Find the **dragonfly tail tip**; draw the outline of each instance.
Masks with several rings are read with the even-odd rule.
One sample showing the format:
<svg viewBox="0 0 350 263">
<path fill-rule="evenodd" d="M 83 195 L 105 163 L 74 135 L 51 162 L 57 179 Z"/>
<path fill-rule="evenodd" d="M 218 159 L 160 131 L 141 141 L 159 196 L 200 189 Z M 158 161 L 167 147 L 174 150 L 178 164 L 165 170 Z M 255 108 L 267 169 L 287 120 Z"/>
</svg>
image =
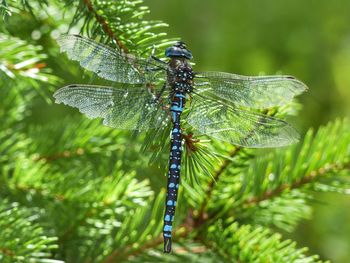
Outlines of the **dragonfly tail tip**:
<svg viewBox="0 0 350 263">
<path fill-rule="evenodd" d="M 171 244 L 172 246 L 172 241 L 170 237 L 164 237 L 164 253 L 170 253 L 171 251 L 171 246 L 172 248 Z"/>
</svg>

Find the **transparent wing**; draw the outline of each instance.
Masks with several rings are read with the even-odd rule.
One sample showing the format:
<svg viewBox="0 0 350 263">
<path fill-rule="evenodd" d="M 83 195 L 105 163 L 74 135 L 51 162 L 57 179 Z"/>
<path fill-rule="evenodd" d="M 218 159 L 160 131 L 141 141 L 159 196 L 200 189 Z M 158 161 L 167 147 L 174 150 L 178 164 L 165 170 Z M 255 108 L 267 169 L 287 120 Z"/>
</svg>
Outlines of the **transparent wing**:
<svg viewBox="0 0 350 263">
<path fill-rule="evenodd" d="M 260 109 L 283 105 L 291 101 L 294 97 L 307 90 L 307 86 L 305 84 L 291 76 L 261 76 L 251 77 L 238 75 L 229 73 L 217 72 L 201 72 L 196 74 L 195 85 L 198 92 L 202 92 L 207 96 L 215 96 L 231 102 L 236 105 Z"/>
<path fill-rule="evenodd" d="M 217 139 L 239 146 L 256 148 L 275 147 L 285 146 L 297 142 L 299 137 L 298 133 L 294 128 L 284 121 L 266 115 L 241 109 L 231 105 L 228 105 L 218 101 L 196 97 L 192 103 L 190 112 L 187 120 L 189 124 L 202 133 Z"/>
<path fill-rule="evenodd" d="M 120 129 L 141 130 L 160 127 L 168 122 L 168 114 L 166 109 L 162 103 L 156 100 L 154 95 L 148 89 L 124 88 L 116 88 L 100 86 L 86 85 L 70 85 L 57 90 L 54 95 L 57 103 L 62 103 L 77 108 L 89 118 L 103 118 L 104 125 Z"/>
<path fill-rule="evenodd" d="M 105 45 L 94 41 L 88 38 L 77 35 L 66 35 L 60 37 L 57 41 L 60 46 L 61 52 L 67 52 L 68 57 L 73 60 L 78 61 L 82 67 L 94 72 L 99 76 L 108 80 L 123 83 L 127 83 L 136 84 L 145 82 L 145 77 L 143 73 L 149 63 L 145 60 L 128 55 L 121 54 L 120 52 Z"/>
</svg>

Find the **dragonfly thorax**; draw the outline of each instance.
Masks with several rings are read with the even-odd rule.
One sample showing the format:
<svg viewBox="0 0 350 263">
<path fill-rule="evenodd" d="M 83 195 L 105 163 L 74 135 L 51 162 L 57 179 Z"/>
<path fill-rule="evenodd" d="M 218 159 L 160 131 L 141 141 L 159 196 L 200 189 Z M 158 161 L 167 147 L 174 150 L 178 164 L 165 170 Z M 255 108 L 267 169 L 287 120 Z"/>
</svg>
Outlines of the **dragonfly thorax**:
<svg viewBox="0 0 350 263">
<path fill-rule="evenodd" d="M 192 92 L 193 88 L 193 80 L 194 76 L 192 68 L 190 64 L 186 58 L 181 58 L 175 57 L 170 59 L 168 66 L 168 84 L 172 87 L 173 91 L 177 92 L 177 91 L 185 93 L 189 93 Z"/>
<path fill-rule="evenodd" d="M 167 48 L 165 52 L 165 55 L 170 58 L 168 65 L 168 83 L 172 88 L 174 92 L 178 92 L 189 93 L 192 91 L 194 74 L 193 73 L 192 68 L 188 60 L 192 59 L 192 54 L 187 48 L 184 42 L 179 41 L 172 46 Z"/>
</svg>

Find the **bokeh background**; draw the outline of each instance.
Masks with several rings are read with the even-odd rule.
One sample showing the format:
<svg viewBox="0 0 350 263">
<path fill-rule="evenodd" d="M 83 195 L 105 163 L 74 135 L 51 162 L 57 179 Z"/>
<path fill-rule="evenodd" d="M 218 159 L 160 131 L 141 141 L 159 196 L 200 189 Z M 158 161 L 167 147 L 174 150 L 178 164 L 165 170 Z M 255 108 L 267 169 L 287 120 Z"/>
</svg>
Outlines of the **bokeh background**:
<svg viewBox="0 0 350 263">
<path fill-rule="evenodd" d="M 167 31 L 169 37 L 179 37 L 186 42 L 194 56 L 195 70 L 201 71 L 210 70 L 230 72 L 245 75 L 274 74 L 291 74 L 309 85 L 309 91 L 298 98 L 303 106 L 299 115 L 288 120 L 303 133 L 310 127 L 316 128 L 339 117 L 350 116 L 350 0 L 315 0 L 305 1 L 301 0 L 287 1 L 274 0 L 266 1 L 251 1 L 224 0 L 218 1 L 192 0 L 145 0 L 151 11 L 147 18 L 155 20 L 162 20 L 170 25 Z M 350 262 L 350 195 L 324 194 L 317 194 L 313 205 L 314 213 L 312 219 L 301 224 L 296 233 L 290 234 L 284 233 L 285 237 L 298 241 L 299 246 L 306 246 L 310 248 L 310 254 L 318 254 L 323 258 L 338 263 Z M 18 19 L 14 17 L 8 27 L 19 36 L 38 38 L 36 34 L 49 32 L 50 20 L 47 25 L 38 24 L 28 17 L 28 23 L 23 23 L 24 18 Z M 65 72 L 63 65 L 55 65 L 55 61 L 49 61 L 50 66 L 55 69 L 66 83 L 80 82 L 77 72 Z M 55 116 L 56 107 L 43 111 L 40 105 L 33 109 L 34 122 L 44 122 Z M 47 37 L 39 40 L 44 47 L 53 44 Z M 67 29 L 60 28 L 61 32 Z"/>
<path fill-rule="evenodd" d="M 169 24 L 168 32 L 170 37 L 182 37 L 194 54 L 195 71 L 212 70 L 230 72 L 246 75 L 273 74 L 289 74 L 297 77 L 309 86 L 309 91 L 299 98 L 303 106 L 299 115 L 290 121 L 303 132 L 310 127 L 316 128 L 338 117 L 350 116 L 350 0 L 337 0 L 333 1 L 317 0 L 305 1 L 301 0 L 287 1 L 272 0 L 268 1 L 251 1 L 224 0 L 218 1 L 188 0 L 150 0 L 145 2 L 150 6 L 152 19 L 159 19 Z M 318 194 L 314 206 L 314 215 L 311 220 L 304 222 L 293 236 L 287 235 L 298 241 L 299 245 L 308 246 L 312 253 L 320 254 L 324 258 L 341 263 L 350 262 L 350 196 L 331 194 Z"/>
</svg>

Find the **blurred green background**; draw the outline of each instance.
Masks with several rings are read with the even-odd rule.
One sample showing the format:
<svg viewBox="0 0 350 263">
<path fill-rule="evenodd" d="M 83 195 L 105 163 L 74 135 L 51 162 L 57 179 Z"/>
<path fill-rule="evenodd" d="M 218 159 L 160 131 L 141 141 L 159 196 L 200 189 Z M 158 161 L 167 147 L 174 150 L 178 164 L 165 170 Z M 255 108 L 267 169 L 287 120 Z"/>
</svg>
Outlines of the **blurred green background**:
<svg viewBox="0 0 350 263">
<path fill-rule="evenodd" d="M 303 1 L 299 0 L 287 1 L 272 0 L 268 1 L 244 1 L 230 0 L 214 1 L 192 0 L 145 0 L 152 12 L 147 18 L 164 21 L 170 25 L 167 31 L 169 37 L 179 37 L 186 42 L 194 56 L 195 70 L 200 71 L 208 70 L 229 72 L 246 75 L 273 74 L 291 74 L 309 85 L 309 91 L 298 98 L 303 106 L 299 115 L 288 120 L 303 133 L 310 127 L 316 128 L 338 117 L 350 116 L 350 0 L 327 1 L 323 0 Z M 322 257 L 338 263 L 350 262 L 350 196 L 331 194 L 317 194 L 312 219 L 301 224 L 297 232 L 292 235 L 285 233 L 285 237 L 289 237 L 298 241 L 299 246 L 306 246 L 310 248 L 310 254 L 318 254 Z M 50 30 L 28 18 L 29 23 L 17 23 L 15 16 L 11 21 L 10 29 L 16 31 L 16 35 L 26 38 L 30 35 L 35 36 L 36 29 L 41 26 L 41 31 Z M 77 72 L 64 72 L 64 65 L 55 65 L 55 61 L 49 61 L 50 66 L 55 69 L 64 80 L 65 84 L 80 82 Z M 57 108 L 53 107 L 45 112 L 38 106 L 35 110 L 33 122 L 44 122 L 55 114 Z M 53 43 L 46 43 L 47 37 L 37 41 L 44 46 L 49 46 Z M 64 27 L 58 31 L 66 31 Z"/>
<path fill-rule="evenodd" d="M 309 87 L 309 91 L 300 97 L 303 108 L 299 115 L 290 121 L 302 132 L 311 127 L 318 127 L 338 117 L 350 116 L 350 1 L 346 0 L 327 1 L 323 0 L 304 1 L 300 0 L 288 1 L 271 0 L 267 1 L 237 1 L 227 0 L 223 1 L 181 0 L 174 1 L 164 0 L 151 0 L 145 2 L 150 6 L 152 19 L 158 19 L 170 24 L 168 31 L 170 37 L 182 37 L 194 55 L 195 71 L 212 70 L 230 72 L 246 75 L 271 74 L 290 74 L 305 82 Z M 350 262 L 350 197 L 334 194 L 317 194 L 313 219 L 302 224 L 295 235 L 289 236 L 298 241 L 300 245 L 310 247 L 311 252 L 319 254 L 324 258 L 341 263 Z"/>
</svg>

